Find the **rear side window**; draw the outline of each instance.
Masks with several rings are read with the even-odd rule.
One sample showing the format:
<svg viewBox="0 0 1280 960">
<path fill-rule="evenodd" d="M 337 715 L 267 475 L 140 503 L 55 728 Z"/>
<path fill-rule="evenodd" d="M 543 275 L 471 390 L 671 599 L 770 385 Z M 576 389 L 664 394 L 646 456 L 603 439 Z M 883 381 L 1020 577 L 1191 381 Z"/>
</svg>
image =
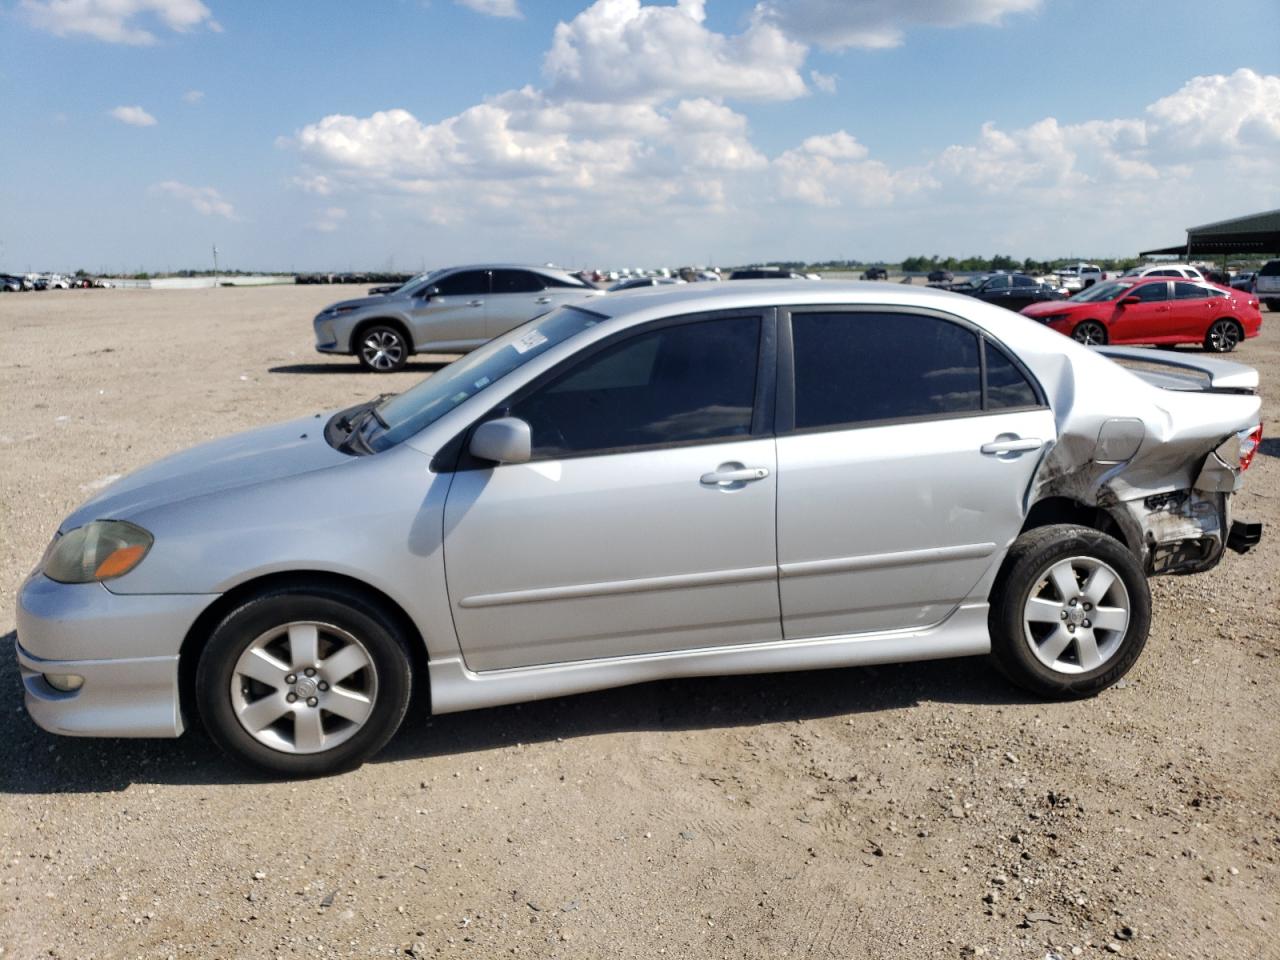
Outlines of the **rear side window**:
<svg viewBox="0 0 1280 960">
<path fill-rule="evenodd" d="M 1038 406 L 1039 400 L 1036 390 L 1018 367 L 1002 349 L 988 340 L 984 340 L 986 375 L 986 410 Z"/>
<path fill-rule="evenodd" d="M 1280 276 L 1280 259 L 1268 261 L 1258 272 L 1258 276 Z"/>
<path fill-rule="evenodd" d="M 1192 282 L 1174 282 L 1174 299 L 1204 299 L 1210 297 L 1210 291 L 1206 288 Z"/>
<path fill-rule="evenodd" d="M 492 270 L 492 294 L 541 292 L 544 288 L 542 278 L 528 271 L 507 269 Z"/>
<path fill-rule="evenodd" d="M 1033 278 L 1026 276 L 1015 276 L 1013 282 L 1015 287 L 1034 287 L 1038 285 Z"/>
<path fill-rule="evenodd" d="M 509 413 L 531 425 L 534 459 L 558 458 L 749 436 L 756 388 L 761 321 L 755 316 L 697 321 L 637 334 L 587 357 L 513 405 Z"/>
<path fill-rule="evenodd" d="M 936 415 L 950 415 L 981 411 L 980 345 L 977 335 L 967 328 L 936 318 L 921 315 L 850 312 L 846 313 L 799 313 L 792 315 L 795 391 L 795 428 L 802 429 Z"/>
</svg>

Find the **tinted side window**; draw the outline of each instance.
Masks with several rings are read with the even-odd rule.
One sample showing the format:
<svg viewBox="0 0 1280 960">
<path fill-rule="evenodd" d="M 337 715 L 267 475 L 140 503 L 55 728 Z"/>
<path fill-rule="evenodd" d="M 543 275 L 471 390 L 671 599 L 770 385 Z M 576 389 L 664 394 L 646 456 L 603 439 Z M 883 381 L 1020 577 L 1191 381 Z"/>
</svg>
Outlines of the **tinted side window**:
<svg viewBox="0 0 1280 960">
<path fill-rule="evenodd" d="M 489 271 L 475 270 L 473 271 L 461 271 L 442 278 L 434 284 L 439 290 L 442 296 L 473 296 L 489 294 Z"/>
<path fill-rule="evenodd" d="M 1004 351 L 989 341 L 984 341 L 986 368 L 986 409 L 999 409 L 1039 405 L 1039 399 L 1032 385 Z"/>
<path fill-rule="evenodd" d="M 1179 271 L 1171 269 L 1163 269 L 1159 270 L 1150 271 L 1145 275 L 1150 276 L 1161 276 L 1168 277 L 1175 276 L 1180 277 L 1184 275 Z"/>
<path fill-rule="evenodd" d="M 589 289 L 592 287 L 583 281 L 579 280 L 572 282 L 565 279 L 542 275 L 539 278 L 545 287 L 552 287 L 580 289 L 585 288 Z"/>
<path fill-rule="evenodd" d="M 1208 289 L 1193 283 L 1184 281 L 1174 283 L 1174 299 L 1204 299 L 1209 297 L 1210 293 Z"/>
<path fill-rule="evenodd" d="M 1034 287 L 1038 285 L 1033 278 L 1026 276 L 1015 276 L 1013 279 L 1013 283 L 1015 287 Z"/>
<path fill-rule="evenodd" d="M 1007 276 L 998 276 L 990 279 L 985 285 L 985 289 L 992 290 L 1006 289 L 1010 287 L 1010 278 Z"/>
<path fill-rule="evenodd" d="M 981 411 L 981 386 L 978 336 L 970 330 L 936 318 L 904 314 L 844 313 L 799 313 L 792 316 L 795 375 L 795 427 L 801 429 L 909 417 Z"/>
<path fill-rule="evenodd" d="M 492 294 L 540 292 L 545 288 L 541 277 L 528 271 L 520 270 L 501 269 L 492 271 Z"/>
<path fill-rule="evenodd" d="M 1168 282 L 1156 282 L 1144 284 L 1133 289 L 1129 295 L 1136 297 L 1143 302 L 1156 302 L 1168 300 Z"/>
<path fill-rule="evenodd" d="M 761 323 L 757 316 L 693 322 L 638 334 L 588 357 L 514 405 L 510 415 L 526 420 L 532 428 L 534 457 L 542 459 L 749 435 L 753 413 Z"/>
</svg>

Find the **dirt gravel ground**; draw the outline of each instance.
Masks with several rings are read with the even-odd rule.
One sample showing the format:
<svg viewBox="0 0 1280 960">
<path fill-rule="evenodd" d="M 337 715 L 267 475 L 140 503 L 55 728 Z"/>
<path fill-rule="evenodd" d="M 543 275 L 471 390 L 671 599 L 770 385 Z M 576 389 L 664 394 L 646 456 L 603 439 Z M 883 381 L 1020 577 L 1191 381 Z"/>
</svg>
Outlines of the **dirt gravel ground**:
<svg viewBox="0 0 1280 960">
<path fill-rule="evenodd" d="M 657 684 L 440 718 L 415 717 L 377 760 L 348 775 L 304 783 L 261 782 L 221 758 L 198 730 L 177 741 L 70 740 L 42 733 L 24 715 L 13 659 L 0 651 L 0 956 L 7 958 L 461 956 L 751 958 L 1141 957 L 1280 958 L 1280 444 L 1270 439 L 1250 472 L 1236 515 L 1270 524 L 1262 546 L 1204 576 L 1155 581 L 1155 616 L 1148 650 L 1124 684 L 1088 702 L 1049 704 L 1024 697 L 977 660 Z M 0 632 L 12 643 L 15 592 L 62 517 L 101 484 L 167 453 L 227 433 L 404 388 L 436 367 L 424 361 L 391 378 L 360 374 L 352 359 L 322 358 L 311 350 L 310 316 L 342 289 L 302 287 L 187 291 L 74 291 L 0 296 L 0 519 L 8 547 L 0 559 Z M 1237 357 L 1262 369 L 1264 397 L 1280 397 L 1280 331 L 1268 317 L 1263 336 L 1240 347 Z M 1280 436 L 1271 399 L 1266 434 Z"/>
</svg>

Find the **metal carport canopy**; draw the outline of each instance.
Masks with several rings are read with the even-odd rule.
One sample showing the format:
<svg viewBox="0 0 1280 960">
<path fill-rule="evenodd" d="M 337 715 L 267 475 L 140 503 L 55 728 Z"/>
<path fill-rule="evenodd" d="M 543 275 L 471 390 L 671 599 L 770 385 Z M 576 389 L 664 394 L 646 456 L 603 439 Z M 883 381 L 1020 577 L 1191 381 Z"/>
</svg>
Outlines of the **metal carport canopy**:
<svg viewBox="0 0 1280 960">
<path fill-rule="evenodd" d="M 1280 210 L 1274 210 L 1189 228 L 1186 243 L 1165 248 L 1142 251 L 1139 256 L 1166 255 L 1217 255 L 1259 253 L 1280 253 Z"/>
</svg>

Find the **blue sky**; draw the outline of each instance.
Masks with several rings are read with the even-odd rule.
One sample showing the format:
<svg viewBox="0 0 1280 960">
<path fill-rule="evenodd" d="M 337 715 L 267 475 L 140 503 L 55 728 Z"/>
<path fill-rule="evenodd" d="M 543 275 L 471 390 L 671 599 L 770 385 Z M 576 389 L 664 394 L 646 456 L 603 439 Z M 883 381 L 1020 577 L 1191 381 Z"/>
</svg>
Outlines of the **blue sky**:
<svg viewBox="0 0 1280 960">
<path fill-rule="evenodd" d="M 267 269 L 415 269 L 474 259 L 554 260 L 570 266 L 748 262 L 761 259 L 857 257 L 894 260 L 910 253 L 1121 256 L 1179 240 L 1187 225 L 1280 206 L 1280 64 L 1273 0 L 1237 0 L 1218 15 L 1200 3 L 1057 0 L 686 0 L 676 5 L 625 0 L 248 3 L 213 0 L 0 0 L 0 93 L 9 110 L 0 146 L 0 269 L 158 270 L 207 265 L 215 241 L 226 265 Z"/>
</svg>

